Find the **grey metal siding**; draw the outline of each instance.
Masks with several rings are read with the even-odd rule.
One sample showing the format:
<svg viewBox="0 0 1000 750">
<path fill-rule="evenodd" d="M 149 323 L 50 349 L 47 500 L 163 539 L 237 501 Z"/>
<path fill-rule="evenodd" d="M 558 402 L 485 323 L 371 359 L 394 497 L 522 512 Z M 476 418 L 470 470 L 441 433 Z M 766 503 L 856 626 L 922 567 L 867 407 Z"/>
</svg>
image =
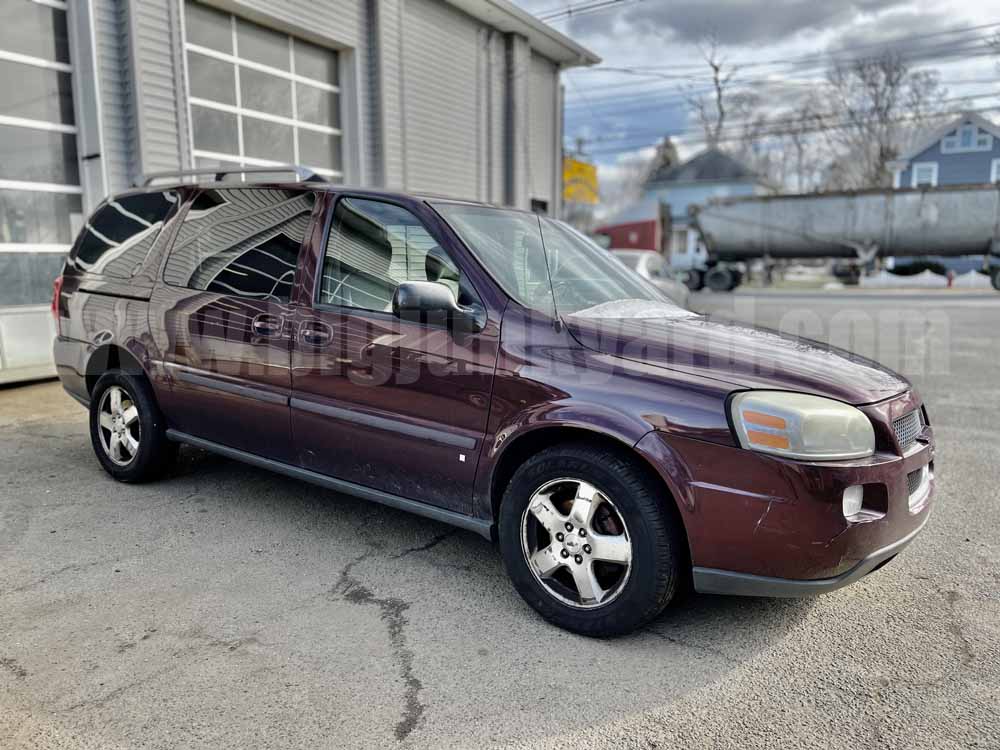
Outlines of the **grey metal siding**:
<svg viewBox="0 0 1000 750">
<path fill-rule="evenodd" d="M 551 214 L 555 207 L 554 185 L 556 128 L 557 121 L 558 71 L 555 64 L 533 53 L 530 62 L 529 100 L 528 113 L 529 129 L 528 138 L 529 142 L 528 171 L 529 199 L 546 200 Z"/>
<path fill-rule="evenodd" d="M 479 24 L 471 18 L 455 11 L 438 0 L 405 0 L 404 9 L 402 64 L 405 78 L 403 103 L 405 179 L 407 189 L 467 197 L 477 195 L 476 165 L 481 152 L 478 138 L 477 75 Z"/>
<path fill-rule="evenodd" d="M 528 118 L 530 65 L 531 52 L 526 38 L 510 33 L 506 38 L 506 76 L 505 99 L 506 103 L 505 134 L 505 202 L 509 205 L 521 208 L 529 207 L 528 191 L 529 129 L 530 122 Z"/>
<path fill-rule="evenodd" d="M 175 11 L 178 0 L 132 0 L 130 6 L 137 111 L 138 137 L 138 158 L 137 171 L 148 172 L 176 169 L 188 166 L 183 160 L 187 149 L 186 116 L 179 111 L 186 107 L 186 94 L 183 80 L 178 80 L 177 56 L 181 54 L 181 36 Z"/>
<path fill-rule="evenodd" d="M 102 157 L 105 161 L 109 179 L 108 192 L 113 193 L 126 189 L 131 183 L 135 166 L 134 109 L 132 98 L 128 10 L 127 5 L 117 0 L 93 0 L 95 26 L 97 67 L 100 84 L 100 109 L 103 120 L 103 146 Z"/>
<path fill-rule="evenodd" d="M 487 137 L 485 158 L 487 162 L 487 192 L 484 199 L 492 203 L 502 203 L 504 198 L 505 170 L 505 124 L 506 86 L 507 82 L 505 64 L 506 58 L 504 37 L 500 32 L 490 29 L 488 38 L 485 57 L 488 90 L 486 95 Z"/>
<path fill-rule="evenodd" d="M 380 91 L 373 91 L 373 96 L 380 96 L 378 103 L 381 113 L 381 119 L 374 127 L 374 135 L 381 140 L 371 146 L 373 162 L 382 169 L 381 187 L 402 188 L 405 184 L 405 167 L 403 153 L 404 124 L 402 111 L 403 101 L 403 74 L 401 59 L 403 44 L 403 10 L 404 0 L 382 0 L 379 4 L 379 15 L 376 35 L 379 47 L 375 56 L 379 66 L 378 70 Z"/>
</svg>

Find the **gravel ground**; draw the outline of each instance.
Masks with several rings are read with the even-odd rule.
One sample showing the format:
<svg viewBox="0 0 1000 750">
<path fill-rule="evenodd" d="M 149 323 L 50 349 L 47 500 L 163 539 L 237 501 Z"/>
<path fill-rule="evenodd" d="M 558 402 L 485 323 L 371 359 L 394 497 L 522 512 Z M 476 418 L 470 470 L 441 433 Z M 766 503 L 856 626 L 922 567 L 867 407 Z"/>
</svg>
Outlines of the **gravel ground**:
<svg viewBox="0 0 1000 750">
<path fill-rule="evenodd" d="M 1000 294 L 940 294 L 784 293 L 693 296 L 695 308 L 834 340 L 886 361 L 910 375 L 926 398 L 938 439 L 936 511 L 924 533 L 899 559 L 855 586 L 807 602 L 696 597 L 675 606 L 640 634 L 609 641 L 586 640 L 546 625 L 514 594 L 493 546 L 468 533 L 186 449 L 176 472 L 166 482 L 136 487 L 110 482 L 91 454 L 83 411 L 52 382 L 0 390 L 0 748 L 330 748 L 413 747 L 664 748 L 714 747 L 919 748 L 1000 747 L 1000 380 Z"/>
</svg>

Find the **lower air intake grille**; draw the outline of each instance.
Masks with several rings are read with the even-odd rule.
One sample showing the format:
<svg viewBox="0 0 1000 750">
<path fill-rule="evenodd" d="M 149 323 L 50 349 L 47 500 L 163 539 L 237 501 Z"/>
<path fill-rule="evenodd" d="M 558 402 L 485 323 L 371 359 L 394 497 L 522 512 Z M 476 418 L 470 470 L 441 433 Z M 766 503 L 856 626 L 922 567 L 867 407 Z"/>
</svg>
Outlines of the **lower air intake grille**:
<svg viewBox="0 0 1000 750">
<path fill-rule="evenodd" d="M 912 496 L 920 486 L 923 478 L 924 469 L 918 469 L 907 474 L 907 484 L 908 496 Z"/>
<path fill-rule="evenodd" d="M 893 429 L 901 451 L 905 453 L 912 445 L 921 431 L 923 426 L 919 410 L 915 410 L 893 421 Z"/>
</svg>

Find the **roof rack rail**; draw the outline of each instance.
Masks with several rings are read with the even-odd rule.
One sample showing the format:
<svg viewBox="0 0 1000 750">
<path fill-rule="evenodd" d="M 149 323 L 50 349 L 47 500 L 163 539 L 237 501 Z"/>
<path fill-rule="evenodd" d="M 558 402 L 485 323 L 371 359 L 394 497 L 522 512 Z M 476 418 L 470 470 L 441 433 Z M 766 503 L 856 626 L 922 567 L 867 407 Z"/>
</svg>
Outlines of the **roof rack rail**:
<svg viewBox="0 0 1000 750">
<path fill-rule="evenodd" d="M 134 183 L 135 187 L 147 187 L 157 180 L 172 178 L 180 178 L 204 175 L 214 175 L 215 181 L 221 182 L 227 175 L 263 173 L 271 174 L 285 172 L 293 173 L 299 181 L 326 182 L 325 178 L 309 168 L 296 165 L 281 165 L 272 167 L 248 167 L 218 168 L 208 168 L 164 171 L 140 175 Z"/>
</svg>

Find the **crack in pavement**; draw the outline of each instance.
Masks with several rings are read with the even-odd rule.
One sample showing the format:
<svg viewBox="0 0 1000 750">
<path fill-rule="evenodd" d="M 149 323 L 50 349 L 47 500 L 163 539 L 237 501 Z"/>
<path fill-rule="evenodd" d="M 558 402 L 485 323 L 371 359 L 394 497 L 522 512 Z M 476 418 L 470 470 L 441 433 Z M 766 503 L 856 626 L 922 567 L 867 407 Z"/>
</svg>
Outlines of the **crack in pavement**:
<svg viewBox="0 0 1000 750">
<path fill-rule="evenodd" d="M 949 605 L 950 613 L 948 620 L 950 630 L 958 643 L 961 654 L 961 661 L 963 665 L 968 666 L 974 661 L 975 657 L 972 647 L 962 628 L 960 621 L 960 616 L 957 609 L 957 604 L 961 599 L 961 594 L 956 590 L 949 590 L 944 593 Z"/>
<path fill-rule="evenodd" d="M 398 664 L 401 677 L 405 687 L 403 716 L 394 729 L 394 736 L 399 741 L 405 740 L 419 724 L 426 707 L 420 700 L 419 694 L 423 687 L 421 681 L 415 676 L 413 666 L 413 652 L 407 648 L 405 631 L 408 621 L 404 614 L 411 604 L 402 599 L 394 597 L 383 598 L 375 597 L 372 591 L 351 576 L 351 570 L 371 554 L 373 548 L 369 549 L 346 565 L 331 592 L 351 603 L 359 605 L 373 605 L 379 608 L 381 620 L 386 624 L 391 650 Z"/>
<path fill-rule="evenodd" d="M 392 559 L 398 559 L 410 554 L 429 550 L 436 546 L 442 542 L 458 533 L 459 529 L 451 529 L 435 536 L 425 544 L 409 548 L 393 556 Z"/>
<path fill-rule="evenodd" d="M 13 674 L 16 678 L 21 679 L 28 677 L 28 671 L 23 667 L 13 658 L 0 658 L 0 666 Z"/>
</svg>

